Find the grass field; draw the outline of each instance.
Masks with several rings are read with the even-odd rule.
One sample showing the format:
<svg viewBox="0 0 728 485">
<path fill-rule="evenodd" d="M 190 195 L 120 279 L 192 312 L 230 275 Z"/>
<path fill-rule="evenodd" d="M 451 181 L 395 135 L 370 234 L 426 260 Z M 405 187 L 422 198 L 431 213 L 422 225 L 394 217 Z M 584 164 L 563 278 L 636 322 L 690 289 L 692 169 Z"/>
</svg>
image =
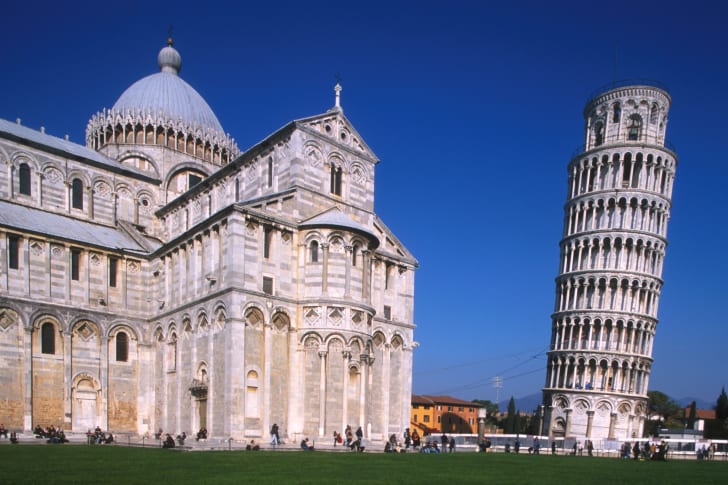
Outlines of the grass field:
<svg viewBox="0 0 728 485">
<path fill-rule="evenodd" d="M 314 483 L 318 484 L 387 483 L 457 484 L 476 483 L 511 484 L 632 484 L 636 485 L 659 484 L 728 484 L 728 462 L 685 461 L 639 462 L 608 458 L 536 455 L 458 453 L 437 455 L 423 454 L 341 453 L 285 451 L 242 452 L 238 451 L 183 452 L 170 450 L 93 446 L 8 446 L 0 446 L 0 484 L 102 483 L 167 485 L 233 483 Z"/>
</svg>

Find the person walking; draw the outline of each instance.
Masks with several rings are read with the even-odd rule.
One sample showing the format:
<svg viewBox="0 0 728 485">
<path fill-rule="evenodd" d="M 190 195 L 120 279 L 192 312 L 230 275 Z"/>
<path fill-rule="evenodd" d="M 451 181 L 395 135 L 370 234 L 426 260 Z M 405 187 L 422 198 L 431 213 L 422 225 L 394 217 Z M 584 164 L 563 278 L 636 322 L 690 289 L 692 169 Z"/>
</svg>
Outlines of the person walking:
<svg viewBox="0 0 728 485">
<path fill-rule="evenodd" d="M 279 428 L 277 424 L 275 423 L 274 423 L 270 430 L 271 440 L 270 444 L 274 446 L 276 446 L 280 444 L 279 432 Z"/>
</svg>

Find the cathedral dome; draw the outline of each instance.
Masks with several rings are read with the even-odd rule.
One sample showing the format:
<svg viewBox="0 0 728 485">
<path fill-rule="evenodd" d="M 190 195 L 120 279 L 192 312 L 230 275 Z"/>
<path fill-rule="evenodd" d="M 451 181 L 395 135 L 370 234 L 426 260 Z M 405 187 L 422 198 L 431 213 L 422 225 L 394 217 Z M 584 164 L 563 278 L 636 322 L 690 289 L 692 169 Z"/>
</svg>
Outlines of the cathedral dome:
<svg viewBox="0 0 728 485">
<path fill-rule="evenodd" d="M 161 116 L 171 121 L 181 121 L 203 131 L 224 132 L 222 127 L 213 111 L 201 95 L 178 75 L 181 65 L 181 57 L 178 51 L 170 43 L 159 52 L 158 61 L 160 72 L 144 77 L 125 90 L 113 106 L 111 111 L 122 112 L 139 112 L 153 116 Z"/>
<path fill-rule="evenodd" d="M 158 145 L 219 165 L 227 164 L 240 153 L 234 140 L 226 134 L 211 108 L 195 89 L 179 77 L 182 61 L 180 54 L 172 45 L 172 39 L 168 39 L 168 45 L 161 49 L 157 59 L 161 71 L 145 77 L 132 84 L 123 92 L 111 109 L 106 109 L 94 115 L 89 122 L 86 132 L 86 143 L 89 148 L 101 150 L 110 145 Z"/>
</svg>

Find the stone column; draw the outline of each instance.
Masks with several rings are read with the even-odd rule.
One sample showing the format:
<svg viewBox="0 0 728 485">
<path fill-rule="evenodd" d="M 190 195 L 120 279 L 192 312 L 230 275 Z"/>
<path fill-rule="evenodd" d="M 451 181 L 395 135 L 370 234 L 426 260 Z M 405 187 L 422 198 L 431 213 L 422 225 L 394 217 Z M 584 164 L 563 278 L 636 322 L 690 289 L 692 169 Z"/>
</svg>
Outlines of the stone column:
<svg viewBox="0 0 728 485">
<path fill-rule="evenodd" d="M 209 365 L 207 369 L 207 378 L 208 382 L 206 418 L 207 421 L 206 426 L 209 434 L 222 434 L 222 428 L 216 428 L 217 415 L 216 414 L 216 392 L 218 391 L 215 384 L 216 379 L 212 378 L 216 375 L 217 369 L 221 367 L 216 361 L 221 357 L 219 352 L 215 352 L 214 343 L 214 333 L 216 329 L 213 323 L 208 321 L 207 338 L 207 343 L 208 347 L 207 356 L 209 360 Z M 181 374 L 178 367 L 177 377 L 180 382 L 186 377 Z M 185 386 L 180 389 L 180 394 L 185 391 Z M 193 367 L 192 372 L 195 372 Z"/>
<path fill-rule="evenodd" d="M 127 309 L 128 299 L 128 268 L 131 262 L 122 258 L 121 271 L 121 283 L 122 307 Z"/>
<path fill-rule="evenodd" d="M 349 299 L 350 297 L 350 291 L 351 269 L 351 264 L 352 258 L 353 246 L 348 245 L 344 247 L 345 251 L 345 281 L 344 298 Z"/>
<path fill-rule="evenodd" d="M 627 432 L 626 436 L 629 437 L 635 438 L 636 436 L 635 432 L 633 431 L 634 427 L 634 422 L 635 416 L 633 415 L 629 415 L 628 420 L 627 428 Z"/>
<path fill-rule="evenodd" d="M 64 423 L 63 425 L 64 429 L 71 429 L 72 403 L 72 395 L 71 391 L 72 381 L 72 375 L 71 358 L 72 354 L 71 341 L 71 334 L 70 330 L 60 332 L 61 334 L 63 345 L 62 351 L 63 353 L 64 375 Z"/>
<path fill-rule="evenodd" d="M 382 417 L 384 438 L 387 439 L 389 435 L 390 414 L 391 400 L 390 396 L 391 396 L 390 388 L 391 384 L 390 365 L 391 357 L 391 344 L 388 343 L 384 345 L 382 369 L 383 375 L 384 387 L 381 391 L 383 395 L 382 399 L 384 406 L 383 412 L 384 416 Z"/>
<path fill-rule="evenodd" d="M 31 322 L 26 322 L 23 334 L 24 338 L 23 345 L 23 368 L 25 369 L 24 376 L 24 399 L 23 403 L 24 423 L 24 431 L 29 433 L 32 429 L 32 417 L 33 411 L 32 406 L 33 384 L 33 367 L 32 340 L 33 328 Z"/>
<path fill-rule="evenodd" d="M 367 418 L 366 407 L 367 402 L 366 397 L 366 392 L 369 374 L 368 363 L 369 359 L 367 354 L 360 354 L 360 366 L 361 370 L 359 396 L 359 423 L 365 423 Z"/>
<path fill-rule="evenodd" d="M 94 192 L 93 187 L 94 186 L 90 185 L 86 188 L 88 203 L 88 216 L 92 221 L 94 218 Z"/>
<path fill-rule="evenodd" d="M 321 247 L 323 255 L 322 272 L 322 293 L 324 296 L 327 295 L 328 285 L 328 270 L 329 248 L 329 243 L 322 243 Z"/>
<path fill-rule="evenodd" d="M 592 427 L 593 425 L 594 411 L 592 410 L 588 411 L 587 410 L 587 414 L 588 422 L 587 420 L 586 438 L 590 438 L 591 437 Z"/>
<path fill-rule="evenodd" d="M 319 413 L 319 438 L 324 436 L 325 419 L 326 397 L 326 362 L 327 350 L 320 350 L 318 354 L 320 358 L 320 390 Z"/>
<path fill-rule="evenodd" d="M 343 378 L 343 394 L 342 417 L 341 429 L 344 430 L 346 426 L 348 417 L 348 400 L 349 378 L 349 365 L 351 358 L 351 353 L 349 350 L 345 350 L 341 353 L 344 361 Z"/>
<path fill-rule="evenodd" d="M 44 176 L 43 172 L 39 170 L 36 173 L 36 186 L 37 184 L 36 193 L 36 199 L 38 207 L 42 207 L 43 202 L 42 185 L 42 180 Z"/>
<path fill-rule="evenodd" d="M 366 392 L 365 399 L 367 408 L 366 413 L 366 432 L 365 436 L 370 438 L 371 434 L 371 430 L 372 410 L 370 409 L 371 403 L 370 397 L 372 392 L 372 384 L 373 376 L 370 368 L 374 365 L 375 358 L 370 356 L 368 359 L 368 363 L 367 378 L 365 392 Z"/>
<path fill-rule="evenodd" d="M 229 434 L 237 439 L 243 438 L 245 429 L 243 416 L 240 410 L 244 408 L 245 380 L 245 354 L 239 350 L 245 348 L 245 324 L 242 318 L 227 317 L 224 330 L 228 333 L 224 343 L 224 353 L 221 357 L 225 363 L 225 385 L 222 391 L 224 398 L 226 418 L 229 422 Z"/>
<path fill-rule="evenodd" d="M 371 297 L 370 293 L 371 283 L 370 279 L 371 263 L 370 261 L 371 251 L 365 249 L 362 253 L 362 265 L 363 269 L 362 286 L 362 297 L 365 304 L 369 305 L 371 302 Z"/>
<path fill-rule="evenodd" d="M 100 391 L 98 397 L 99 401 L 96 408 L 101 410 L 102 414 L 100 417 L 100 427 L 103 429 L 108 429 L 109 419 L 108 407 L 109 397 L 108 393 L 109 387 L 109 378 L 108 369 L 109 365 L 108 358 L 109 352 L 108 350 L 109 340 L 107 335 L 100 335 L 100 371 L 99 375 L 100 387 Z"/>
<path fill-rule="evenodd" d="M 572 410 L 570 409 L 566 409 L 564 410 L 565 416 L 565 431 L 564 433 L 565 437 L 570 435 L 571 418 L 571 414 Z"/>
<path fill-rule="evenodd" d="M 263 433 L 271 429 L 271 368 L 272 360 L 277 357 L 272 354 L 272 324 L 269 316 L 268 321 L 264 325 L 263 329 L 264 333 L 264 354 L 263 387 L 263 412 L 261 417 Z M 269 310 L 272 306 L 272 302 L 268 302 Z"/>
<path fill-rule="evenodd" d="M 610 418 L 609 428 L 608 435 L 608 439 L 614 439 L 615 437 L 615 429 L 616 425 L 617 415 L 616 413 L 611 413 Z"/>
</svg>

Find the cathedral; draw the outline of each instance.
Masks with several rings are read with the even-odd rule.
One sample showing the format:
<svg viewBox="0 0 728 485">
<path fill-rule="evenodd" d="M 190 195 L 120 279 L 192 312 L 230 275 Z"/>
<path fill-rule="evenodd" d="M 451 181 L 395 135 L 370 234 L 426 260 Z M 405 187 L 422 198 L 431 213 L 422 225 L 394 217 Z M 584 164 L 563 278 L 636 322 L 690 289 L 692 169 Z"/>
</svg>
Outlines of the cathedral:
<svg viewBox="0 0 728 485">
<path fill-rule="evenodd" d="M 240 439 L 265 438 L 274 423 L 286 439 L 329 436 L 336 430 L 361 426 L 367 438 L 377 440 L 409 427 L 414 319 L 414 272 L 419 263 L 374 211 L 374 173 L 379 160 L 343 113 L 340 84 L 335 87 L 334 106 L 323 113 L 292 121 L 244 152 L 239 149 L 202 96 L 180 77 L 181 57 L 170 39 L 158 54 L 159 71 L 128 86 L 111 108 L 95 113 L 87 124 L 85 146 L 3 119 L 0 124 L 0 244 L 0 422 L 10 429 L 30 431 L 36 426 L 55 426 L 80 434 L 96 427 L 139 436 L 159 430 L 189 434 L 205 427 L 210 437 Z"/>
</svg>

